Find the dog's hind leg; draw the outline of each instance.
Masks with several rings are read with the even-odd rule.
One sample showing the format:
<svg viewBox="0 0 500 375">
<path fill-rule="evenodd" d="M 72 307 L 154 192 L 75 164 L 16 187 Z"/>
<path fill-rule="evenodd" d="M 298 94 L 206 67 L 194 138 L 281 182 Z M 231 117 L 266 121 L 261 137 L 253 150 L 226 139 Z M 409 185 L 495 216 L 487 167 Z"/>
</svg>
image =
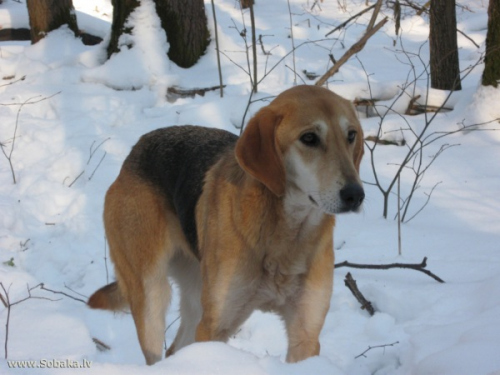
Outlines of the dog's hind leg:
<svg viewBox="0 0 500 375">
<path fill-rule="evenodd" d="M 180 307 L 181 323 L 174 341 L 167 351 L 166 355 L 168 356 L 172 354 L 195 341 L 196 329 L 202 315 L 201 298 L 201 278 L 199 261 L 193 257 L 178 253 L 171 261 L 169 269 L 169 275 L 171 275 L 179 286 L 180 292 Z"/>
<path fill-rule="evenodd" d="M 168 282 L 166 270 L 167 267 L 166 262 L 162 261 L 155 264 L 155 269 L 141 280 L 137 280 L 135 287 L 139 292 L 131 298 L 129 298 L 131 311 L 134 319 L 140 344 L 148 366 L 155 363 L 163 358 L 163 346 L 165 334 L 165 316 L 170 300 L 171 288 Z"/>
<path fill-rule="evenodd" d="M 149 184 L 140 179 L 131 171 L 123 168 L 120 175 L 108 191 L 106 196 L 104 217 L 106 232 L 110 248 L 110 254 L 115 266 L 115 271 L 119 287 L 130 307 L 136 327 L 139 341 L 147 364 L 152 364 L 162 359 L 166 312 L 170 298 L 170 287 L 167 276 L 169 259 L 174 255 L 174 249 L 168 235 L 169 223 L 166 216 L 171 216 L 167 204 L 158 192 Z"/>
</svg>

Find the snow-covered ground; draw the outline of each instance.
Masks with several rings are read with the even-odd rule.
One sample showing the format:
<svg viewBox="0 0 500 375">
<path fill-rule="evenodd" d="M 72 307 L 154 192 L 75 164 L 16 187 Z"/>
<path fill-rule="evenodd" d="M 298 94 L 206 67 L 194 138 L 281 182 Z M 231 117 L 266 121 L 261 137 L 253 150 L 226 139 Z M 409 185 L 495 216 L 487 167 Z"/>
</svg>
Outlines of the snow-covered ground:
<svg viewBox="0 0 500 375">
<path fill-rule="evenodd" d="M 375 185 L 368 152 L 361 166 L 367 197 L 362 214 L 338 216 L 335 238 L 337 262 L 380 263 L 406 262 L 419 263 L 427 256 L 429 269 L 447 282 L 443 285 L 423 274 L 410 270 L 358 270 L 339 268 L 335 274 L 334 294 L 321 338 L 321 355 L 296 364 L 285 364 L 286 340 L 282 323 L 272 314 L 255 313 L 228 344 L 212 343 L 195 344 L 149 368 L 145 366 L 130 315 L 89 310 L 82 302 L 38 288 L 31 290 L 31 298 L 10 308 L 8 360 L 30 360 L 47 368 L 36 370 L 37 374 L 63 374 L 77 370 L 56 368 L 91 361 L 91 374 L 353 374 L 406 374 L 467 375 L 500 374 L 500 133 L 494 130 L 455 133 L 430 145 L 422 159 L 427 163 L 443 144 L 458 145 L 443 152 L 427 171 L 410 205 L 410 215 L 424 205 L 431 190 L 439 181 L 426 208 L 411 221 L 402 225 L 402 256 L 397 255 L 396 195 L 391 195 L 388 219 L 382 219 L 382 196 Z M 0 279 L 12 303 L 28 297 L 28 289 L 43 282 L 46 288 L 84 299 L 114 276 L 107 255 L 101 216 L 104 193 L 117 175 L 122 162 L 140 135 L 154 129 L 175 124 L 197 124 L 222 128 L 238 133 L 249 97 L 250 87 L 244 42 L 239 32 L 250 24 L 247 12 L 244 24 L 237 0 L 216 0 L 216 5 L 225 89 L 223 100 L 215 91 L 194 98 L 166 100 L 166 88 L 174 85 L 185 88 L 207 87 L 219 84 L 214 43 L 196 66 L 188 70 L 179 68 L 165 58 L 168 45 L 159 28 L 151 0 L 142 0 L 142 6 L 132 17 L 137 25 L 133 48 L 105 61 L 105 44 L 88 48 L 64 29 L 53 32 L 35 46 L 25 42 L 0 42 L 0 141 L 11 160 L 16 180 L 15 185 L 7 157 L 0 153 Z M 419 74 L 428 60 L 428 20 L 405 9 L 399 39 L 391 20 L 330 81 L 329 88 L 350 99 L 375 97 L 391 102 L 412 72 L 407 59 L 411 58 Z M 297 83 L 309 82 L 302 71 L 322 74 L 331 64 L 329 53 L 338 59 L 364 32 L 370 13 L 325 39 L 325 33 L 365 7 L 365 0 L 316 2 L 309 0 L 291 0 Z M 267 56 L 258 45 L 260 92 L 252 99 L 270 97 L 293 85 L 295 77 L 287 0 L 256 1 L 257 35 L 261 34 Z M 500 90 L 480 87 L 481 64 L 463 80 L 463 90 L 454 94 L 448 104 L 454 110 L 436 116 L 431 131 L 454 131 L 460 126 L 488 122 L 500 117 Z M 462 71 L 475 64 L 484 50 L 487 20 L 487 0 L 463 0 L 457 9 L 458 27 L 481 47 L 458 34 Z M 80 29 L 107 39 L 112 13 L 111 0 L 74 0 Z M 405 147 L 379 146 L 375 153 L 375 164 L 381 183 L 387 186 L 405 152 Z M 28 27 L 25 1 L 5 0 L 0 6 L 0 28 Z M 422 129 L 426 116 L 405 117 L 391 113 L 383 120 L 386 137 L 401 138 L 399 128 Z M 342 281 L 349 270 L 377 311 L 373 317 L 361 308 Z M 178 326 L 176 296 L 167 315 L 166 344 L 172 341 Z M 0 347 L 4 347 L 8 310 L 0 304 Z M 379 120 L 373 117 L 361 119 L 366 135 L 376 134 Z M 0 373 L 34 374 L 32 369 L 9 369 L 9 362 L 0 360 Z M 401 181 L 402 196 L 406 198 L 412 183 L 412 171 L 405 172 Z M 425 97 L 427 76 L 423 75 L 414 89 Z M 429 101 L 438 103 L 445 94 L 430 90 Z M 94 337 L 112 347 L 102 353 L 95 346 Z M 394 108 L 405 109 L 411 99 L 405 95 Z M 252 114 L 266 101 L 256 101 L 249 110 Z M 499 129 L 499 122 L 491 122 L 481 129 Z M 210 1 L 205 1 L 213 34 Z M 392 19 L 391 9 L 382 10 Z"/>
</svg>

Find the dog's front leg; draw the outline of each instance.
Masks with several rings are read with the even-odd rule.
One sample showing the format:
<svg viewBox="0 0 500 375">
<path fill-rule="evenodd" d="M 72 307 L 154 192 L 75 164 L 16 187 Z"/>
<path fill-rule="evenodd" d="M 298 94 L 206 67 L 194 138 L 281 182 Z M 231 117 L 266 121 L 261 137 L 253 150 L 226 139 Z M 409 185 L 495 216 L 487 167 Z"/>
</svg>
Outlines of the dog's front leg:
<svg viewBox="0 0 500 375">
<path fill-rule="evenodd" d="M 286 326 L 288 338 L 288 352 L 286 358 L 287 362 L 297 362 L 319 354 L 320 350 L 319 335 L 324 323 L 325 318 L 329 308 L 332 293 L 333 283 L 333 270 L 334 264 L 333 251 L 331 247 L 327 248 L 317 254 L 310 269 L 309 270 L 298 294 L 291 298 L 290 304 L 282 314 Z"/>
<path fill-rule="evenodd" d="M 250 315 L 254 308 L 249 298 L 252 294 L 252 283 L 246 276 L 246 270 L 241 268 L 241 262 L 237 259 L 224 259 L 218 258 L 216 263 L 212 262 L 208 267 L 207 264 L 202 265 L 203 282 L 201 302 L 203 311 L 201 320 L 197 327 L 196 336 L 196 341 L 227 341 L 228 339 Z"/>
</svg>

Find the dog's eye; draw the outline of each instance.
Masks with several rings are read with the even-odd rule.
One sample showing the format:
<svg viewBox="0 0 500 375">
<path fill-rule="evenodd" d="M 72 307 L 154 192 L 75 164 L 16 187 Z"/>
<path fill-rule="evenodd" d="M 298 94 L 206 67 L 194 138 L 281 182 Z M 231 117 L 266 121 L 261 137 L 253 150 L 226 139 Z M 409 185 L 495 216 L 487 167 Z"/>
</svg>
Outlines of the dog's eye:
<svg viewBox="0 0 500 375">
<path fill-rule="evenodd" d="M 351 144 L 355 141 L 357 133 L 358 132 L 354 130 L 350 130 L 348 133 L 347 139 L 349 144 Z"/>
<path fill-rule="evenodd" d="M 300 137 L 300 141 L 307 146 L 311 147 L 315 147 L 319 145 L 320 144 L 320 140 L 318 136 L 314 133 L 310 132 L 304 134 Z"/>
</svg>

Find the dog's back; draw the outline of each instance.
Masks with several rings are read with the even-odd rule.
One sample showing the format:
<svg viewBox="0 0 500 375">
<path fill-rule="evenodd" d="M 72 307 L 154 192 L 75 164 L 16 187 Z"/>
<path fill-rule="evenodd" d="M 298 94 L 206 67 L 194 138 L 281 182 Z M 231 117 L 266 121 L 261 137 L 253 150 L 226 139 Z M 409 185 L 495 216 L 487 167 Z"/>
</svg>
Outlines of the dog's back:
<svg viewBox="0 0 500 375">
<path fill-rule="evenodd" d="M 195 216 L 195 208 L 201 194 L 205 175 L 207 171 L 220 157 L 228 148 L 233 149 L 238 137 L 224 130 L 207 128 L 198 126 L 174 126 L 158 129 L 142 136 L 125 161 L 123 167 L 154 186 L 159 192 L 173 207 L 180 221 L 183 231 L 195 254 L 198 255 Z"/>
</svg>

